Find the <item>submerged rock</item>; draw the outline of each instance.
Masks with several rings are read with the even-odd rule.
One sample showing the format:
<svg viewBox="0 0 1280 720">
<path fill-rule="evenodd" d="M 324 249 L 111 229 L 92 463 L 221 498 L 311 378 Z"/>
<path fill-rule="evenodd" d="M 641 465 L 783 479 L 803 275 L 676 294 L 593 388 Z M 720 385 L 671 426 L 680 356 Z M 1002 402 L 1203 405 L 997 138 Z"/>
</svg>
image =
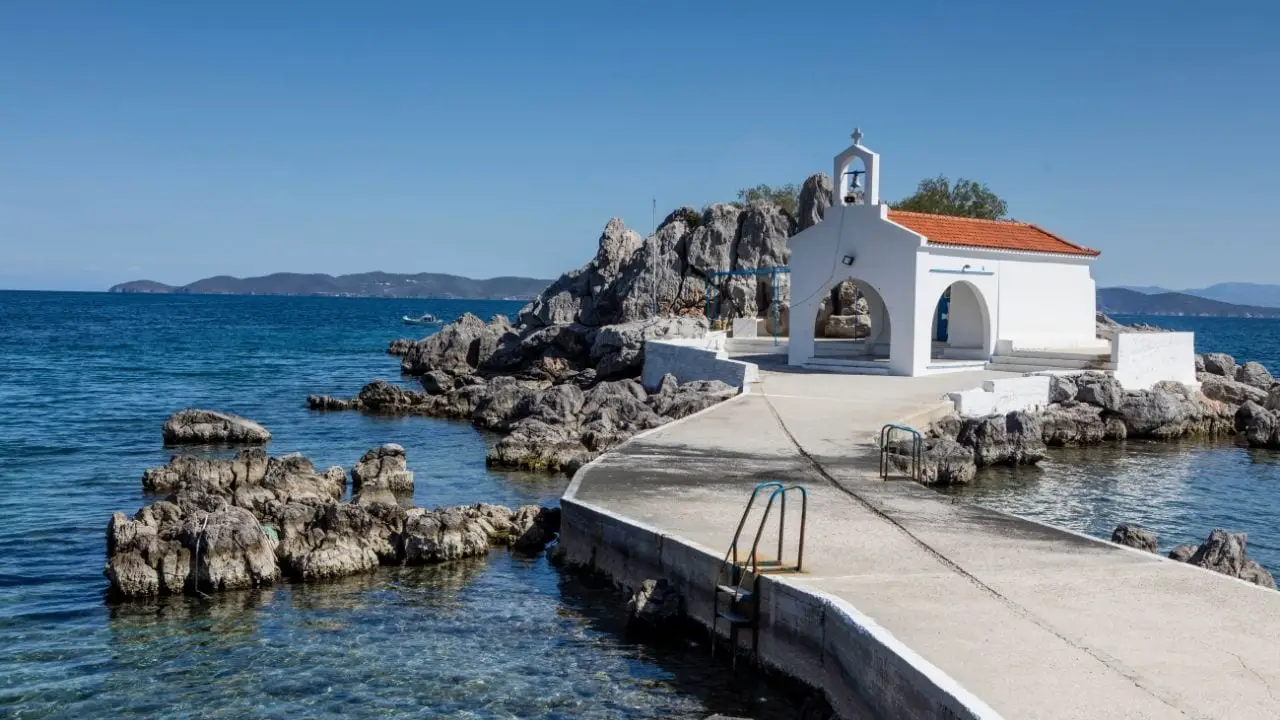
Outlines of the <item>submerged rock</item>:
<svg viewBox="0 0 1280 720">
<path fill-rule="evenodd" d="M 670 637 L 679 632 L 685 616 L 685 600 L 665 578 L 663 579 L 646 579 L 632 596 L 626 606 L 628 635 L 646 639 L 661 639 Z"/>
<path fill-rule="evenodd" d="M 195 409 L 185 409 L 171 415 L 163 425 L 163 437 L 165 445 L 204 444 L 263 445 L 270 441 L 271 435 L 265 428 L 253 421 L 234 415 L 211 410 Z"/>
</svg>

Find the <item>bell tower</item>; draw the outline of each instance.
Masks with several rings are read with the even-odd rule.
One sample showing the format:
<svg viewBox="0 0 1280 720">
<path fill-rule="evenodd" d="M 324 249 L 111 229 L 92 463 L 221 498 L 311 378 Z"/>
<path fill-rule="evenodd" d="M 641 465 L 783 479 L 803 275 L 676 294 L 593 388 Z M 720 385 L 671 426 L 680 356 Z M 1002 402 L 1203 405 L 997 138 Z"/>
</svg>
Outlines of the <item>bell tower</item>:
<svg viewBox="0 0 1280 720">
<path fill-rule="evenodd" d="M 861 205 L 879 205 L 878 160 L 880 156 L 862 145 L 863 134 L 860 129 L 855 129 L 851 136 L 854 143 L 835 158 L 833 168 L 832 205 L 838 206 Z"/>
</svg>

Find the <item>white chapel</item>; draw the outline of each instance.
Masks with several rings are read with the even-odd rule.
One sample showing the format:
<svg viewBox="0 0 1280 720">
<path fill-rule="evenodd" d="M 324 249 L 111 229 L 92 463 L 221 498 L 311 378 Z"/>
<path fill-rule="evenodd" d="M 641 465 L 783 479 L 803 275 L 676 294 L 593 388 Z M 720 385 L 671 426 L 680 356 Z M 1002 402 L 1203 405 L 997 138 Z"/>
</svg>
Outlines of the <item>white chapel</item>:
<svg viewBox="0 0 1280 720">
<path fill-rule="evenodd" d="M 913 376 L 977 368 L 1013 348 L 1087 352 L 1096 350 L 1095 285 L 1090 268 L 1100 252 L 1070 242 L 1035 225 L 1022 222 L 964 218 L 892 210 L 880 197 L 880 157 L 862 144 L 861 132 L 854 132 L 852 145 L 835 157 L 831 204 L 820 222 L 790 238 L 790 329 L 788 363 L 807 366 L 816 360 L 814 324 L 795 320 L 814 317 L 824 297 L 838 284 L 851 279 L 868 303 L 872 335 L 856 345 L 862 357 L 845 360 L 848 364 L 897 375 Z"/>
</svg>

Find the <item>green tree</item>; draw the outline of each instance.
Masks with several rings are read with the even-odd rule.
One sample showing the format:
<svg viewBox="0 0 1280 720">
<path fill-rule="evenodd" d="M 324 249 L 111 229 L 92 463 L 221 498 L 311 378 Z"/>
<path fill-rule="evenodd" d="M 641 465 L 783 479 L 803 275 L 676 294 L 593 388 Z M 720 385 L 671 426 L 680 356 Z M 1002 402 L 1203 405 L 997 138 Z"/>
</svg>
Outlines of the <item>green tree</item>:
<svg viewBox="0 0 1280 720">
<path fill-rule="evenodd" d="M 988 188 L 985 184 L 963 178 L 957 179 L 953 185 L 945 175 L 920 181 L 915 194 L 891 204 L 892 208 L 898 210 L 987 219 L 998 219 L 1006 217 L 1008 211 L 1007 203 Z"/>
<path fill-rule="evenodd" d="M 754 187 L 739 190 L 737 196 L 740 203 L 747 204 L 757 201 L 767 201 L 776 204 L 792 216 L 796 215 L 799 199 L 800 187 L 794 184 L 790 184 L 774 187 L 763 183 Z"/>
</svg>

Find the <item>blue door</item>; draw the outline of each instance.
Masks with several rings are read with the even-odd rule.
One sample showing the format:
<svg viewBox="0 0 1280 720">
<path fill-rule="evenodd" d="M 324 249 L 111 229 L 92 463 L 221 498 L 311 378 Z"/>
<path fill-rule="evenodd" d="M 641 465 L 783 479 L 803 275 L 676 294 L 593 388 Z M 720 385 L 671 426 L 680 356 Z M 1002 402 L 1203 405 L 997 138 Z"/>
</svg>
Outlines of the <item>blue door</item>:
<svg viewBox="0 0 1280 720">
<path fill-rule="evenodd" d="M 948 323 L 950 296 L 950 287 L 943 294 L 938 302 L 935 314 L 935 324 L 936 330 L 934 340 L 944 342 L 948 341 Z"/>
</svg>

